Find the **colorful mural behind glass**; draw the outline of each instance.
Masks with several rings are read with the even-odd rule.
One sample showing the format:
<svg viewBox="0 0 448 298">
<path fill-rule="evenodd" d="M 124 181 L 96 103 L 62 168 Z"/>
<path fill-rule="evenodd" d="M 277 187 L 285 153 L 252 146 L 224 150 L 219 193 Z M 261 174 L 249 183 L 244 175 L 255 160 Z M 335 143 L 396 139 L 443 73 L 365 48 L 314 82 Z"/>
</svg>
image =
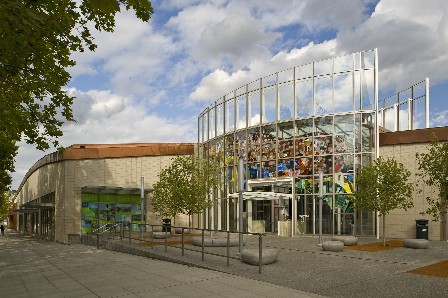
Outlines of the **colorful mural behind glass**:
<svg viewBox="0 0 448 298">
<path fill-rule="evenodd" d="M 132 230 L 137 231 L 141 222 L 140 195 L 108 194 L 97 194 L 83 193 L 81 197 L 82 198 L 81 223 L 82 227 L 81 228 L 83 233 L 89 232 L 99 227 L 109 224 L 113 224 L 121 221 L 132 222 Z"/>
</svg>

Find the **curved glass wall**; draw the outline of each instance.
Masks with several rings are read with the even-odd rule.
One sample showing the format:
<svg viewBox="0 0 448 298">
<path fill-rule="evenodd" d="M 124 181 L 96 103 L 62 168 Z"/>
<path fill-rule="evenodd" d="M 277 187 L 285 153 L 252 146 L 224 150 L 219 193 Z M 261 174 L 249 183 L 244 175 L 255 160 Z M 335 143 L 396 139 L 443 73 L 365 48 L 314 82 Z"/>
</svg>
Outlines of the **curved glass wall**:
<svg viewBox="0 0 448 298">
<path fill-rule="evenodd" d="M 323 197 L 322 232 L 328 234 L 345 234 L 370 235 L 375 233 L 375 219 L 371 213 L 355 213 L 350 199 L 356 187 L 356 175 L 362 165 L 367 164 L 376 156 L 377 74 L 377 56 L 376 49 L 328 59 L 284 70 L 249 83 L 226 95 L 203 111 L 198 118 L 200 155 L 218 163 L 221 185 L 209 195 L 217 204 L 207 213 L 206 226 L 211 228 L 237 230 L 237 162 L 239 157 L 243 157 L 245 162 L 245 229 L 254 232 L 275 232 L 281 235 L 318 234 L 318 173 L 323 172 Z"/>
</svg>

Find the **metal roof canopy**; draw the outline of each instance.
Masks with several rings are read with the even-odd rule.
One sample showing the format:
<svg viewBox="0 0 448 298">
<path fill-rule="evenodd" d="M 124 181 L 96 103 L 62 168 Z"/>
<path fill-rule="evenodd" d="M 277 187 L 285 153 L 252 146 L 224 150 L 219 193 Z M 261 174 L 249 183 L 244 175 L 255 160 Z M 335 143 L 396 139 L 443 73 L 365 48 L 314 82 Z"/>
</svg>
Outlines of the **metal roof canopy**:
<svg viewBox="0 0 448 298">
<path fill-rule="evenodd" d="M 20 208 L 18 209 L 13 210 L 9 213 L 13 214 L 22 213 L 34 213 L 38 212 L 39 209 L 35 208 Z"/>
<path fill-rule="evenodd" d="M 54 203 L 27 203 L 22 205 L 21 208 L 34 209 L 54 209 L 55 205 Z"/>
<path fill-rule="evenodd" d="M 81 188 L 82 192 L 82 193 L 103 194 L 127 194 L 136 195 L 140 194 L 140 188 L 126 188 L 122 187 L 104 186 L 84 186 Z M 146 189 L 144 190 L 145 194 L 149 193 L 153 190 L 151 189 Z"/>
<path fill-rule="evenodd" d="M 243 200 L 268 200 L 283 199 L 287 198 L 292 199 L 293 195 L 291 194 L 278 193 L 270 192 L 243 192 Z M 228 194 L 227 198 L 238 198 L 239 194 L 238 193 Z"/>
</svg>

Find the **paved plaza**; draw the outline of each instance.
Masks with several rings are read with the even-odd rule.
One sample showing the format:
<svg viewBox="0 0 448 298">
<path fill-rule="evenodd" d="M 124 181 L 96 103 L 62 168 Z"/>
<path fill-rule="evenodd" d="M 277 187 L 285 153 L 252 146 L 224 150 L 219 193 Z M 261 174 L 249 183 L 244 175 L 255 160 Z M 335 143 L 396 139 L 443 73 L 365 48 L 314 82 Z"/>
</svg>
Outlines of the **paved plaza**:
<svg viewBox="0 0 448 298">
<path fill-rule="evenodd" d="M 9 233 L 0 239 L 0 297 L 159 297 L 277 297 L 281 296 L 292 297 L 320 297 L 313 294 L 256 280 L 220 272 L 192 267 L 123 253 L 118 253 L 80 244 L 74 245 L 66 245 L 23 236 L 13 233 Z"/>
<path fill-rule="evenodd" d="M 398 248 L 377 252 L 346 250 L 336 253 L 322 251 L 318 244 L 318 237 L 306 237 L 286 238 L 269 235 L 263 237 L 263 247 L 279 249 L 279 262 L 264 266 L 260 275 L 257 267 L 243 263 L 238 259 L 237 248 L 231 248 L 228 267 L 227 259 L 216 254 L 226 255 L 226 248 L 216 247 L 206 247 L 203 261 L 200 247 L 185 245 L 184 256 L 180 245 L 165 249 L 164 245 L 149 246 L 134 240 L 129 244 L 128 238 L 121 241 L 118 237 L 109 240 L 109 246 L 121 247 L 132 254 L 117 252 L 82 244 L 67 245 L 49 242 L 15 234 L 10 234 L 0 239 L 1 297 L 205 297 L 280 297 L 284 295 L 291 297 L 415 297 L 448 297 L 448 279 L 410 273 L 408 271 L 448 259 L 448 242 L 431 241 L 428 249 L 417 250 L 406 248 Z M 258 237 L 246 237 L 246 248 L 258 248 Z M 360 244 L 378 240 L 371 238 L 360 238 Z M 133 254 L 142 254 L 149 257 L 137 256 Z"/>
</svg>

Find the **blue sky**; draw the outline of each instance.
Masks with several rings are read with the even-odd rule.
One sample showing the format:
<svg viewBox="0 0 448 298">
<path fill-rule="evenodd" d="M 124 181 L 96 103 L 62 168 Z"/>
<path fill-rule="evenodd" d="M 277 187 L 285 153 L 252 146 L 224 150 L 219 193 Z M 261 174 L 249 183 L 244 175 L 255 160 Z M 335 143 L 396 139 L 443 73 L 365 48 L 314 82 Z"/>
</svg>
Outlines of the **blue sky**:
<svg viewBox="0 0 448 298">
<path fill-rule="evenodd" d="M 233 90 L 253 80 L 287 68 L 338 55 L 378 48 L 379 58 L 379 83 L 380 95 L 389 95 L 430 77 L 431 126 L 447 126 L 448 120 L 448 0 L 411 1 L 405 0 L 372 1 L 368 0 L 245 0 L 224 0 L 204 1 L 165 0 L 153 2 L 155 13 L 148 24 L 135 18 L 132 11 L 119 13 L 115 33 L 94 33 L 98 46 L 97 51 L 72 54 L 78 65 L 68 70 L 73 77 L 67 88 L 69 93 L 76 97 L 73 108 L 77 122 L 64 124 L 64 135 L 60 140 L 62 146 L 83 143 L 175 142 L 197 142 L 197 117 L 201 111 L 215 100 Z M 16 171 L 13 175 L 13 189 L 18 187 L 26 172 L 39 158 L 53 151 L 43 152 L 21 143 L 16 162 Z"/>
</svg>

